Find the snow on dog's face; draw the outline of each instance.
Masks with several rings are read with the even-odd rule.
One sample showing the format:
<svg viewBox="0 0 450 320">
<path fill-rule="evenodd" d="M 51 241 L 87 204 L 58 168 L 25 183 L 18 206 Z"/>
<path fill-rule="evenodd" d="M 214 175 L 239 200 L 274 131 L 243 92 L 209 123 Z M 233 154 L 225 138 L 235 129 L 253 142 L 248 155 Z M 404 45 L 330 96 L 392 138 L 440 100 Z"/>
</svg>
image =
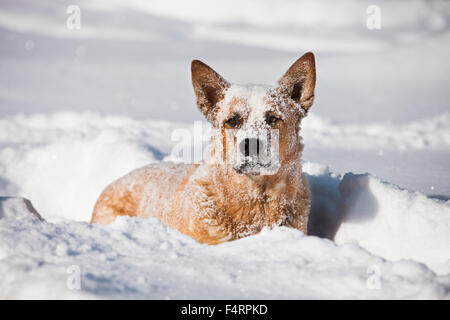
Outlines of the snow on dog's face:
<svg viewBox="0 0 450 320">
<path fill-rule="evenodd" d="M 262 175 L 275 174 L 282 165 L 296 156 L 302 149 L 301 139 L 299 135 L 300 122 L 313 102 L 315 81 L 315 68 L 314 57 L 312 53 L 307 53 L 295 62 L 278 82 L 275 87 L 271 87 L 256 85 L 248 85 L 244 86 L 231 84 L 205 64 L 197 60 L 192 61 L 192 79 L 199 109 L 212 124 L 216 131 L 214 148 L 215 161 L 220 161 L 240 174 Z"/>
</svg>

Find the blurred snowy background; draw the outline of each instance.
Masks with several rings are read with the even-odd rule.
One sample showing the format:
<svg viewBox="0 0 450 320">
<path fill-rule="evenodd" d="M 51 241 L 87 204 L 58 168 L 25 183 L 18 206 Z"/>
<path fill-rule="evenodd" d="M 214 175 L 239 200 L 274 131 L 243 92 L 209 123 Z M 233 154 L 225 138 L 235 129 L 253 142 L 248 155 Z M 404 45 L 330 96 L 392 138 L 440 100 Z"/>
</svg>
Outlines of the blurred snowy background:
<svg viewBox="0 0 450 320">
<path fill-rule="evenodd" d="M 388 259 L 413 258 L 444 274 L 450 271 L 449 227 L 450 160 L 450 1 L 361 0 L 281 1 L 257 0 L 242 1 L 178 0 L 1 0 L 0 5 L 0 196 L 21 196 L 29 198 L 42 216 L 50 221 L 71 220 L 88 221 L 94 202 L 101 191 L 112 180 L 141 165 L 166 159 L 176 141 L 170 140 L 173 128 L 190 128 L 194 120 L 204 120 L 196 107 L 190 77 L 190 61 L 199 58 L 232 82 L 274 84 L 294 61 L 307 51 L 315 52 L 317 68 L 316 100 L 302 128 L 305 145 L 304 161 L 313 189 L 314 206 L 336 213 L 342 201 L 350 201 L 348 210 L 356 215 L 374 199 L 378 206 L 364 224 L 343 224 L 336 237 L 337 242 L 353 241 Z M 18 283 L 28 290 L 28 282 L 22 282 L 26 271 L 18 271 L 23 261 L 3 258 L 0 271 L 10 277 L 0 281 L 0 297 L 22 296 Z M 64 225 L 65 233 L 73 232 L 76 243 L 57 237 L 57 225 L 49 226 L 57 244 L 29 263 L 40 260 L 53 261 L 53 250 L 66 261 L 86 239 L 76 238 L 85 227 Z M 21 238 L 12 221 L 0 228 L 0 236 L 6 244 L 0 251 L 0 258 L 12 256 L 14 240 L 30 242 L 22 253 L 33 255 L 35 243 L 46 246 L 34 238 Z M 109 296 L 113 294 L 134 295 L 128 288 L 130 278 L 121 278 L 117 287 L 102 289 L 105 284 L 90 278 L 90 293 Z M 381 9 L 381 30 L 371 30 L 366 26 L 370 4 Z M 68 29 L 69 6 L 77 6 L 81 13 L 81 29 Z M 448 297 L 449 276 L 437 285 L 423 297 Z M 248 286 L 263 281 L 255 296 L 269 296 L 274 283 L 265 283 L 263 274 Z M 380 297 L 418 296 L 420 285 L 396 291 Z M 161 278 L 160 289 L 170 296 L 189 297 Z M 347 180 L 342 195 L 337 188 L 346 172 L 372 174 Z M 429 280 L 430 274 L 416 266 L 406 272 L 412 278 Z M 325 291 L 314 292 L 317 282 L 306 283 L 313 290 L 301 297 L 325 297 Z M 115 227 L 124 232 L 135 231 L 133 222 L 122 221 Z M 275 253 L 282 247 L 269 246 L 280 237 L 277 232 L 273 238 L 262 238 Z M 136 284 L 146 297 L 162 297 L 156 289 L 148 291 Z M 295 288 L 286 291 L 281 280 L 279 295 L 295 296 Z M 335 288 L 335 292 L 343 294 L 353 280 Z M 218 297 L 230 296 L 224 275 L 224 291 L 218 291 Z M 32 297 L 44 294 L 37 284 L 36 291 L 27 291 Z M 331 281 L 342 275 L 330 266 Z M 359 287 L 348 296 L 364 297 Z M 95 273 L 94 266 L 86 256 L 84 262 Z M 98 242 L 104 242 L 101 231 L 97 230 Z M 281 233 L 281 240 L 291 239 L 288 233 Z M 164 242 L 165 231 L 161 231 L 158 241 Z M 247 245 L 233 244 L 237 251 Z M 199 298 L 208 291 L 196 290 Z M 401 266 L 394 273 L 405 274 Z M 44 277 L 45 287 L 51 281 Z"/>
</svg>

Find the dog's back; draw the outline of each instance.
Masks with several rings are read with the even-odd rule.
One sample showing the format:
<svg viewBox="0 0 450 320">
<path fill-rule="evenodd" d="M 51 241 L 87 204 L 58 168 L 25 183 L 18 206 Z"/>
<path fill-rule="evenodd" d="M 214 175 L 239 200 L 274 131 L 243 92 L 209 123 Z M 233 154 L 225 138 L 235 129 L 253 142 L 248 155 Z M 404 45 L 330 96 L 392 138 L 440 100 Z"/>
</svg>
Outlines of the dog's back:
<svg viewBox="0 0 450 320">
<path fill-rule="evenodd" d="M 169 163 L 156 164 L 148 165 L 135 170 L 111 183 L 103 192 L 100 196 L 95 205 L 91 223 L 97 223 L 106 224 L 112 222 L 119 216 L 127 216 L 145 218 L 153 217 L 158 218 L 163 222 L 172 221 L 175 216 L 179 214 L 178 209 L 180 199 L 176 200 L 176 197 L 181 195 L 190 176 L 198 165 L 175 164 Z"/>
</svg>

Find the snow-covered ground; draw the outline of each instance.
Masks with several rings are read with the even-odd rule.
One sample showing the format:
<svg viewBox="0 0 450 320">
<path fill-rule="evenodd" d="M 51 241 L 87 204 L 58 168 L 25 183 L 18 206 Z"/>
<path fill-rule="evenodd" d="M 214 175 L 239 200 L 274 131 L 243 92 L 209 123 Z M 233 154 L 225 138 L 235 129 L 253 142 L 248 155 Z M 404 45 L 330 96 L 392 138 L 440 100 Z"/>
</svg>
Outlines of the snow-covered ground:
<svg viewBox="0 0 450 320">
<path fill-rule="evenodd" d="M 300 231 L 284 228 L 266 230 L 255 236 L 216 246 L 202 245 L 153 219 L 145 220 L 122 217 L 107 227 L 79 222 L 49 223 L 40 221 L 32 215 L 23 200 L 15 198 L 1 198 L 0 235 L 2 239 L 0 250 L 0 298 L 93 298 L 97 297 L 122 298 L 201 298 L 205 299 L 218 298 L 283 298 L 287 299 L 310 298 L 449 298 L 450 275 L 438 275 L 421 263 L 408 259 L 392 262 L 371 253 L 356 243 L 336 245 L 332 241 L 311 236 L 305 237 Z M 351 221 L 346 224 L 341 238 L 365 239 L 375 249 L 381 246 L 386 254 L 406 249 L 406 253 L 444 268 L 439 270 L 448 272 L 448 261 L 438 260 L 449 241 L 449 207 L 444 203 L 439 203 L 416 196 L 404 194 L 398 206 L 401 211 L 413 199 L 412 211 L 405 218 L 396 213 L 396 223 L 408 222 L 415 234 L 404 237 L 395 225 L 380 237 L 379 226 L 389 221 L 389 212 L 382 210 L 368 212 L 377 216 L 372 222 Z M 369 183 L 380 189 L 386 202 L 394 194 L 401 192 L 389 186 L 380 186 L 380 182 L 366 176 L 346 183 L 352 185 Z M 430 215 L 447 215 L 447 219 L 440 217 L 435 221 L 446 225 L 437 228 L 422 210 L 425 204 L 437 210 Z M 362 228 L 369 232 L 365 236 L 359 232 Z M 417 231 L 419 223 L 425 223 L 424 227 Z M 437 238 L 421 240 L 432 235 Z M 358 200 L 366 201 L 364 195 Z M 81 290 L 76 290 L 79 282 Z M 358 231 L 355 235 L 350 230 Z"/>
<path fill-rule="evenodd" d="M 450 4 L 444 1 L 377 1 L 382 13 L 382 30 L 367 30 L 365 23 L 367 6 L 373 3 L 364 1 L 241 1 L 213 2 L 204 0 L 186 1 L 100 1 L 7 0 L 0 2 L 0 298 L 425 298 L 450 299 L 450 91 Z M 197 58 L 209 64 L 232 82 L 274 83 L 296 58 L 308 50 L 316 53 L 317 73 L 316 101 L 302 126 L 305 145 L 304 165 L 312 190 L 312 207 L 308 237 L 295 230 L 279 228 L 231 243 L 210 247 L 201 245 L 154 220 L 121 218 L 110 226 L 88 225 L 94 201 L 109 182 L 133 169 L 151 162 L 178 159 L 171 151 L 177 141 L 171 139 L 174 130 L 192 130 L 194 120 L 203 120 L 195 105 L 190 80 L 190 60 Z M 79 31 L 66 29 L 67 7 L 74 4 L 81 7 L 82 26 Z M 81 289 L 72 288 L 79 269 Z M 32 205 L 46 221 L 37 220 Z"/>
</svg>

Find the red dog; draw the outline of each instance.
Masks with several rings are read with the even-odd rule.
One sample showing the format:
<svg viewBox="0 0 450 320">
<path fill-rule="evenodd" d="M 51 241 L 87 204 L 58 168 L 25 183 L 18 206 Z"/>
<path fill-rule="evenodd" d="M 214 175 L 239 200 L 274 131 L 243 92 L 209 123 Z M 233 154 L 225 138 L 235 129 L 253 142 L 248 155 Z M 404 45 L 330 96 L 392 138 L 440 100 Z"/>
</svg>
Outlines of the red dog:
<svg viewBox="0 0 450 320">
<path fill-rule="evenodd" d="M 168 226 L 172 227 L 202 243 L 215 244 L 236 239 L 257 233 L 263 228 L 281 225 L 296 228 L 306 233 L 310 199 L 308 184 L 302 173 L 301 158 L 303 147 L 299 133 L 301 120 L 313 103 L 315 83 L 315 62 L 313 53 L 306 53 L 291 66 L 275 87 L 232 85 L 207 65 L 197 60 L 192 61 L 192 80 L 198 107 L 217 132 L 212 141 L 212 147 L 207 159 L 203 163 L 190 165 L 164 163 L 140 168 L 115 181 L 104 190 L 94 208 L 92 223 L 110 223 L 118 216 L 124 215 L 143 218 L 156 217 Z M 274 132 L 278 133 L 276 151 L 263 137 L 271 137 Z M 223 161 L 231 157 L 234 161 Z"/>
</svg>

